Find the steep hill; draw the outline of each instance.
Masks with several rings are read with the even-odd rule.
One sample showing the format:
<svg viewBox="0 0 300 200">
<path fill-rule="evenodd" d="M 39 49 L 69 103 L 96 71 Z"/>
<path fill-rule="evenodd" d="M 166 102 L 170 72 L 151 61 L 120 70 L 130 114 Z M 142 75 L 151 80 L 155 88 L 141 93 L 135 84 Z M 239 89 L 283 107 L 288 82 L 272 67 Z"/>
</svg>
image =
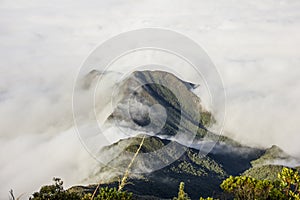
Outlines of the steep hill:
<svg viewBox="0 0 300 200">
<path fill-rule="evenodd" d="M 206 156 L 202 156 L 197 149 L 187 147 L 178 143 L 169 152 L 168 156 L 172 157 L 175 153 L 176 149 L 181 148 L 186 148 L 185 152 L 181 157 L 171 164 L 163 168 L 153 172 L 137 174 L 130 174 L 129 184 L 125 186 L 125 190 L 131 191 L 138 195 L 144 195 L 162 198 L 171 198 L 176 196 L 179 183 L 182 181 L 186 183 L 186 190 L 193 199 L 197 199 L 200 195 L 204 196 L 221 195 L 221 190 L 219 186 L 224 179 L 230 175 L 238 175 L 251 167 L 251 161 L 259 158 L 263 151 L 258 149 L 246 147 L 239 148 L 227 145 L 226 148 L 235 148 L 234 151 L 230 151 L 219 152 L 219 150 L 213 151 Z M 117 186 L 119 178 L 123 176 L 124 172 L 132 158 L 126 155 L 126 151 L 131 152 L 135 152 L 141 141 L 140 136 L 122 140 L 110 146 L 104 148 L 101 152 L 105 154 L 118 146 L 124 147 L 124 144 L 127 144 L 125 151 L 119 155 L 106 167 L 100 169 L 91 176 L 102 177 L 107 174 L 115 174 L 114 178 L 110 179 L 105 185 L 113 186 Z M 159 137 L 152 136 L 146 138 L 140 153 L 154 152 L 170 142 L 169 140 L 159 138 Z M 133 171 L 145 166 L 147 162 L 137 159 L 132 167 Z M 226 144 L 217 143 L 215 148 L 223 148 Z M 166 156 L 161 157 L 155 154 L 163 163 Z M 247 148 L 247 155 L 243 154 L 245 148 Z"/>
<path fill-rule="evenodd" d="M 177 189 L 180 182 L 185 182 L 186 191 L 192 199 L 197 199 L 201 196 L 212 196 L 217 197 L 223 194 L 219 186 L 225 178 L 231 175 L 247 175 L 260 178 L 276 179 L 273 175 L 280 171 L 281 166 L 270 165 L 277 160 L 286 161 L 292 158 L 276 146 L 266 149 L 261 149 L 244 146 L 227 137 L 218 135 L 210 131 L 210 127 L 216 122 L 214 116 L 202 106 L 200 98 L 191 91 L 196 85 L 184 81 L 170 73 L 159 71 L 137 71 L 118 83 L 115 99 L 115 108 L 106 121 L 109 125 L 120 127 L 121 132 L 123 127 L 137 133 L 143 133 L 143 135 L 137 134 L 131 135 L 99 150 L 98 155 L 109 160 L 106 166 L 100 166 L 93 171 L 87 179 L 97 182 L 101 179 L 101 186 L 117 186 L 132 159 L 133 154 L 137 151 L 144 135 L 145 140 L 138 155 L 130 169 L 128 183 L 124 189 L 134 193 L 136 199 L 169 199 L 177 195 Z M 70 189 L 80 192 L 90 192 L 96 188 L 96 184 L 85 187 L 79 186 Z M 85 88 L 89 88 L 91 84 L 88 80 L 95 80 L 99 73 L 93 70 L 84 82 Z M 208 152 L 202 151 L 201 146 L 211 144 L 213 148 Z M 193 140 L 188 146 L 186 140 Z M 159 151 L 167 147 L 167 151 Z M 180 132 L 181 136 L 177 137 Z M 164 167 L 156 167 L 160 165 Z"/>
</svg>

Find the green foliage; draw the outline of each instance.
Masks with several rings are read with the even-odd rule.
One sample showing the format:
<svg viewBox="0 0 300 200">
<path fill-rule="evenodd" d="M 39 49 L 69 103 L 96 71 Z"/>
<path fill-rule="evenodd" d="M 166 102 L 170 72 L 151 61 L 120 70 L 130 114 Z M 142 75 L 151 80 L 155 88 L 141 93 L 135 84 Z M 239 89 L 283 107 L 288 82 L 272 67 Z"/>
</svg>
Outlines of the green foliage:
<svg viewBox="0 0 300 200">
<path fill-rule="evenodd" d="M 278 159 L 287 159 L 291 157 L 282 150 L 282 149 L 275 145 L 274 144 L 271 148 L 267 149 L 263 155 L 257 159 L 251 162 L 252 166 L 259 166 L 266 165 L 271 161 Z"/>
<path fill-rule="evenodd" d="M 79 200 L 91 200 L 92 196 L 92 194 L 90 193 L 86 194 Z"/>
<path fill-rule="evenodd" d="M 185 173 L 190 174 L 195 176 L 199 176 L 206 175 L 206 172 L 204 170 L 200 169 L 196 169 L 190 162 L 185 161 L 181 162 L 178 166 L 178 168 L 172 167 L 171 170 L 175 171 L 173 172 L 181 173 Z"/>
<path fill-rule="evenodd" d="M 80 200 L 80 196 L 76 193 L 72 193 L 67 191 L 63 189 L 63 181 L 59 178 L 53 178 L 54 184 L 52 185 L 43 186 L 40 190 L 39 192 L 36 192 L 28 199 L 33 200 L 75 200 Z"/>
<path fill-rule="evenodd" d="M 211 173 L 213 172 L 217 174 L 221 177 L 223 178 L 228 175 L 226 173 L 224 170 L 221 165 L 220 165 L 212 159 L 211 159 L 208 157 L 207 157 L 204 159 L 203 157 L 199 157 L 199 156 L 198 152 L 187 151 L 187 155 L 192 162 L 200 166 L 205 169 L 206 169 L 206 171 L 202 170 L 201 173 L 202 171 L 201 175 Z"/>
<path fill-rule="evenodd" d="M 29 199 L 30 200 L 91 200 L 93 195 L 89 193 L 85 194 L 81 194 L 77 192 L 73 191 L 64 190 L 63 185 L 63 181 L 59 178 L 53 178 L 54 184 L 52 185 L 43 186 L 40 190 L 39 192 L 35 192 Z M 105 188 L 100 188 L 99 193 L 99 194 L 92 199 L 94 200 L 132 200 L 132 193 L 123 192 L 117 191 L 117 189 L 116 188 L 112 188 L 104 187 Z"/>
<path fill-rule="evenodd" d="M 274 181 L 279 180 L 278 177 L 278 173 L 282 172 L 283 166 L 275 165 L 262 165 L 264 166 L 259 166 L 251 168 L 246 171 L 241 175 L 245 176 L 249 176 L 260 180 L 268 179 L 266 180 Z"/>
<path fill-rule="evenodd" d="M 278 174 L 278 178 L 280 179 L 280 186 L 282 191 L 288 199 L 294 199 L 299 200 L 300 198 L 300 187 L 299 189 L 300 179 L 299 172 L 296 170 L 288 168 L 283 168 L 282 172 Z"/>
<path fill-rule="evenodd" d="M 179 188 L 178 197 L 174 197 L 173 200 L 190 200 L 190 199 L 187 193 L 185 193 L 184 188 L 184 184 L 185 183 L 181 182 Z"/>
<path fill-rule="evenodd" d="M 208 197 L 206 198 L 200 197 L 200 200 L 218 200 L 213 198 L 212 197 Z"/>
<path fill-rule="evenodd" d="M 132 193 L 130 193 L 119 191 L 115 188 L 111 188 L 105 187 L 106 188 L 101 188 L 98 195 L 93 199 L 96 200 L 132 200 Z"/>
<path fill-rule="evenodd" d="M 266 180 L 258 180 L 254 178 L 246 176 L 239 176 L 235 177 L 231 176 L 222 182 L 221 187 L 224 191 L 234 195 L 235 199 L 240 200 L 250 200 L 254 199 L 259 200 L 282 200 L 286 199 L 291 200 L 299 200 L 300 190 L 299 188 L 300 178 L 298 171 L 296 170 L 284 167 L 278 175 L 279 180 L 274 181 Z"/>
<path fill-rule="evenodd" d="M 260 181 L 250 177 L 243 176 L 239 176 L 235 177 L 231 176 L 225 180 L 221 185 L 221 188 L 225 191 L 229 193 L 233 193 L 235 195 L 235 199 L 241 200 L 252 199 L 267 199 L 271 190 L 273 189 L 273 186 L 271 182 L 267 180 Z"/>
<path fill-rule="evenodd" d="M 223 182 L 220 186 L 223 190 L 225 192 L 233 195 L 235 200 L 300 200 L 300 176 L 298 170 L 284 167 L 278 175 L 278 180 L 261 180 L 248 176 L 237 176 L 235 177 L 231 176 L 225 180 Z M 53 178 L 54 184 L 41 187 L 40 192 L 35 192 L 29 200 L 100 200 L 132 200 L 132 193 L 119 191 L 115 188 L 104 187 L 99 189 L 99 191 L 96 196 L 92 198 L 92 193 L 82 193 L 72 189 L 64 190 L 63 185 L 63 181 L 59 178 Z M 174 197 L 173 200 L 190 200 L 190 198 L 184 190 L 184 184 L 182 181 L 179 186 L 178 197 Z M 200 196 L 200 200 L 215 200 L 211 197 L 204 198 Z"/>
<path fill-rule="evenodd" d="M 79 199 L 82 200 L 132 200 L 132 193 L 122 192 L 118 191 L 116 188 L 112 188 L 104 187 L 105 188 L 100 188 L 99 194 L 92 199 L 92 194 L 90 193 L 88 193 L 84 195 Z"/>
<path fill-rule="evenodd" d="M 201 124 L 205 126 L 206 127 L 208 127 L 215 123 L 216 121 L 215 119 L 210 112 L 207 111 L 199 113 L 201 114 L 200 119 Z"/>
<path fill-rule="evenodd" d="M 135 82 L 136 81 L 144 83 L 143 88 L 137 95 L 142 97 L 147 101 L 152 103 L 150 104 L 158 103 L 162 105 L 166 108 L 167 115 L 167 119 L 166 123 L 161 132 L 162 134 L 173 135 L 177 134 L 178 128 L 182 128 L 188 130 L 195 130 L 199 128 L 199 136 L 202 137 L 206 134 L 207 130 L 205 130 L 215 122 L 215 120 L 210 112 L 206 111 L 200 104 L 200 98 L 192 92 L 190 90 L 191 85 L 190 84 L 179 79 L 172 74 L 160 71 L 136 71 L 133 75 L 134 79 L 126 79 L 123 85 L 127 85 L 129 81 Z M 172 85 L 177 86 L 170 88 L 165 86 Z M 178 127 L 179 123 L 182 127 Z"/>
<path fill-rule="evenodd" d="M 140 152 L 145 153 L 153 152 L 158 150 L 162 148 L 164 145 L 164 143 L 160 140 L 154 137 L 146 137 L 144 140 L 143 144 L 141 148 Z M 135 137 L 128 140 L 131 143 L 124 149 L 127 151 L 131 153 L 135 153 L 139 147 L 144 135 L 139 135 L 139 137 Z"/>
</svg>

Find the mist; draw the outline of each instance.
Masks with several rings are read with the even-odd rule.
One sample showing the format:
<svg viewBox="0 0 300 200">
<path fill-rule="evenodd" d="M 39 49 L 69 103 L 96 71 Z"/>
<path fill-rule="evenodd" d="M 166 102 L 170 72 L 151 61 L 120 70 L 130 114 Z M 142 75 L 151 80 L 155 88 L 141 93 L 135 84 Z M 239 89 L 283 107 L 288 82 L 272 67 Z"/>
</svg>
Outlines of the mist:
<svg viewBox="0 0 300 200">
<path fill-rule="evenodd" d="M 0 1 L 0 51 L 1 55 L 0 68 L 0 181 L 2 186 L 0 190 L 0 198 L 7 199 L 9 189 L 14 189 L 16 196 L 23 193 L 25 199 L 43 184 L 48 184 L 54 176 L 62 177 L 67 186 L 83 182 L 91 169 L 98 165 L 97 161 L 90 156 L 81 143 L 75 130 L 72 113 L 72 96 L 73 84 L 82 62 L 97 45 L 109 38 L 121 32 L 147 27 L 161 27 L 177 31 L 193 39 L 203 47 L 218 69 L 224 83 L 224 87 L 227 95 L 224 134 L 247 145 L 259 147 L 268 147 L 275 143 L 291 155 L 300 157 L 299 143 L 300 139 L 299 131 L 300 97 L 300 55 L 300 2 L 296 0 L 277 1 L 277 0 L 243 2 L 235 0 L 229 1 L 138 1 L 93 1 L 89 3 L 82 1 L 60 1 L 44 2 L 35 0 L 29 1 Z"/>
</svg>

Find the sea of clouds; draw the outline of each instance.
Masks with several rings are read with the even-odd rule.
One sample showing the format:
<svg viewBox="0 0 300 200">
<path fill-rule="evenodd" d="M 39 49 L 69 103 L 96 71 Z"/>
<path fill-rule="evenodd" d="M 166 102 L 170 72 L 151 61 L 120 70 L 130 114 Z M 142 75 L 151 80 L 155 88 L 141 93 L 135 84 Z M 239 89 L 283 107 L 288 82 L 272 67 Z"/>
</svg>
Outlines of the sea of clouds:
<svg viewBox="0 0 300 200">
<path fill-rule="evenodd" d="M 245 144 L 256 146 L 266 147 L 276 144 L 294 156 L 300 156 L 299 142 L 300 86 L 300 2 L 295 0 L 240 1 L 236 0 L 224 1 L 177 1 L 172 0 L 164 1 L 155 0 L 129 1 L 53 1 L 21 0 L 17 1 L 1 0 L 0 5 L 0 52 L 1 56 L 0 67 L 0 161 L 0 199 L 7 199 L 9 189 L 14 189 L 16 195 L 24 194 L 24 199 L 43 184 L 48 184 L 54 176 L 62 177 L 67 186 L 81 182 L 97 163 L 82 146 L 75 130 L 72 115 L 72 98 L 73 84 L 82 62 L 97 45 L 109 38 L 121 32 L 147 27 L 161 27 L 177 31 L 190 37 L 204 48 L 218 69 L 223 80 L 227 96 L 226 111 L 225 134 Z"/>
</svg>

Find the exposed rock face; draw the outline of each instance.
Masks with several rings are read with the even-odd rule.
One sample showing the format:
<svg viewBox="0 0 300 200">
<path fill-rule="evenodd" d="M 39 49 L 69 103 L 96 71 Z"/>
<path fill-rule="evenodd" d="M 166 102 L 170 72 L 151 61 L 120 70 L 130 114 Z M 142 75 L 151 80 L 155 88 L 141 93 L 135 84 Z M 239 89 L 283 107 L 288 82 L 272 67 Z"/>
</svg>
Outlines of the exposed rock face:
<svg viewBox="0 0 300 200">
<path fill-rule="evenodd" d="M 187 134 L 193 134 L 204 135 L 207 131 L 207 127 L 213 124 L 214 120 L 211 114 L 202 107 L 201 104 L 200 98 L 190 91 L 195 85 L 181 80 L 172 74 L 160 71 L 139 71 L 133 73 L 126 79 L 119 83 L 119 88 L 118 92 L 120 100 L 117 102 L 117 106 L 112 114 L 109 118 L 109 120 L 115 120 L 116 123 L 120 124 L 125 121 L 129 127 L 143 130 L 147 132 L 153 132 L 162 135 L 175 135 L 179 131 L 185 132 Z"/>
</svg>

